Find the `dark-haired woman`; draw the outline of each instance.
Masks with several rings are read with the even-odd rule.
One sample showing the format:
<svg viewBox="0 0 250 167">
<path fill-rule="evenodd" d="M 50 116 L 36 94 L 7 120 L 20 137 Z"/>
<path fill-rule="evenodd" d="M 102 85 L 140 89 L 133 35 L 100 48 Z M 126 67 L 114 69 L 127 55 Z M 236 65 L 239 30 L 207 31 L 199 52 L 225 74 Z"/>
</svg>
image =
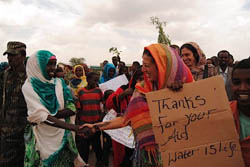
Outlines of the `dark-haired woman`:
<svg viewBox="0 0 250 167">
<path fill-rule="evenodd" d="M 182 45 L 180 49 L 182 59 L 184 62 L 189 68 L 193 76 L 194 80 L 199 80 L 203 79 L 217 75 L 217 72 L 215 68 L 212 64 L 206 64 L 206 59 L 205 55 L 197 43 L 193 42 L 189 42 Z"/>
</svg>

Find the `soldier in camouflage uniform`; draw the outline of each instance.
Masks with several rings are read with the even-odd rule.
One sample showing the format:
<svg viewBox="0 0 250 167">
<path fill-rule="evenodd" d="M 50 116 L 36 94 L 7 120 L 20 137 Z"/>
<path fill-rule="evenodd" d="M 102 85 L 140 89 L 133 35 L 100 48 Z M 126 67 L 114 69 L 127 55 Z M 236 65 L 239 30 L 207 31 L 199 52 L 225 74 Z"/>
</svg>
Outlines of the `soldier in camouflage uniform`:
<svg viewBox="0 0 250 167">
<path fill-rule="evenodd" d="M 23 167 L 24 163 L 24 153 L 25 149 L 24 140 L 24 130 L 27 123 L 26 117 L 27 115 L 27 110 L 25 101 L 22 92 L 21 88 L 25 81 L 26 77 L 25 67 L 24 62 L 26 58 L 26 46 L 24 43 L 13 41 L 7 43 L 7 49 L 3 55 L 7 55 L 8 62 L 10 67 L 0 73 L 0 136 L 0 167 Z"/>
</svg>

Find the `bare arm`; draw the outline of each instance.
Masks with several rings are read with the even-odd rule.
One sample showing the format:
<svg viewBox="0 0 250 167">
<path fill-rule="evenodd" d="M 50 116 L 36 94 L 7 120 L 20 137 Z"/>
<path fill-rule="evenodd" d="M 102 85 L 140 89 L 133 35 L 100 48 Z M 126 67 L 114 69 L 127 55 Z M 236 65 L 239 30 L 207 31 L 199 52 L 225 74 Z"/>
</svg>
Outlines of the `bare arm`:
<svg viewBox="0 0 250 167">
<path fill-rule="evenodd" d="M 47 118 L 48 121 L 45 121 L 45 123 L 51 126 L 57 127 L 60 128 L 69 130 L 73 131 L 78 132 L 79 126 L 77 125 L 72 124 L 64 122 L 65 121 L 62 121 L 55 117 L 49 115 Z"/>
<path fill-rule="evenodd" d="M 93 133 L 95 133 L 97 131 L 102 130 L 115 129 L 120 128 L 126 126 L 124 123 L 125 118 L 123 116 L 119 116 L 121 117 L 117 117 L 116 119 L 110 121 L 100 122 L 93 124 L 85 124 L 81 126 L 80 127 L 81 130 L 82 128 L 86 127 L 90 128 Z"/>
<path fill-rule="evenodd" d="M 54 116 L 57 118 L 65 118 L 69 117 L 73 115 L 75 115 L 75 114 L 72 110 L 65 108 L 67 109 L 65 109 L 58 111 L 56 115 Z"/>
</svg>

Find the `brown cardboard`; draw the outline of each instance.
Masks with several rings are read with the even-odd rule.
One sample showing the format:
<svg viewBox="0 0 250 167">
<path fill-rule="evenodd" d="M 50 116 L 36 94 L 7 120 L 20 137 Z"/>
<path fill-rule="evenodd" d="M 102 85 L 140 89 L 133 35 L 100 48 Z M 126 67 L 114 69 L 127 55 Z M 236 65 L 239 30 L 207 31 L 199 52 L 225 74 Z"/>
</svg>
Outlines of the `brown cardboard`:
<svg viewBox="0 0 250 167">
<path fill-rule="evenodd" d="M 236 131 L 232 114 L 226 94 L 223 79 L 219 76 L 214 77 L 188 84 L 184 84 L 183 89 L 177 92 L 167 89 L 151 92 L 146 94 L 152 120 L 155 137 L 160 149 L 163 161 L 164 167 L 172 166 L 173 167 L 209 167 L 213 166 L 226 167 L 244 167 L 239 141 L 239 137 Z"/>
</svg>

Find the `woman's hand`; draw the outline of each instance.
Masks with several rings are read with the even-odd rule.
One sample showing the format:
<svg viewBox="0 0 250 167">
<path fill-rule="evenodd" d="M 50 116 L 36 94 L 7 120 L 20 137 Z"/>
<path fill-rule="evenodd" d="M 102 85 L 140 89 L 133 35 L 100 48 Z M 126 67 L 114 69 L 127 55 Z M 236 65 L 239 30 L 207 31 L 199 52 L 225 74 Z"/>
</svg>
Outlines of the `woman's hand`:
<svg viewBox="0 0 250 167">
<path fill-rule="evenodd" d="M 87 138 L 88 137 L 92 135 L 96 132 L 96 129 L 94 124 L 84 124 L 82 125 L 78 125 L 77 134 L 77 135 L 82 136 Z"/>
<path fill-rule="evenodd" d="M 183 81 L 175 81 L 171 84 L 167 85 L 168 88 L 174 91 L 178 91 L 182 89 L 183 87 L 183 83 L 184 85 Z"/>
</svg>

